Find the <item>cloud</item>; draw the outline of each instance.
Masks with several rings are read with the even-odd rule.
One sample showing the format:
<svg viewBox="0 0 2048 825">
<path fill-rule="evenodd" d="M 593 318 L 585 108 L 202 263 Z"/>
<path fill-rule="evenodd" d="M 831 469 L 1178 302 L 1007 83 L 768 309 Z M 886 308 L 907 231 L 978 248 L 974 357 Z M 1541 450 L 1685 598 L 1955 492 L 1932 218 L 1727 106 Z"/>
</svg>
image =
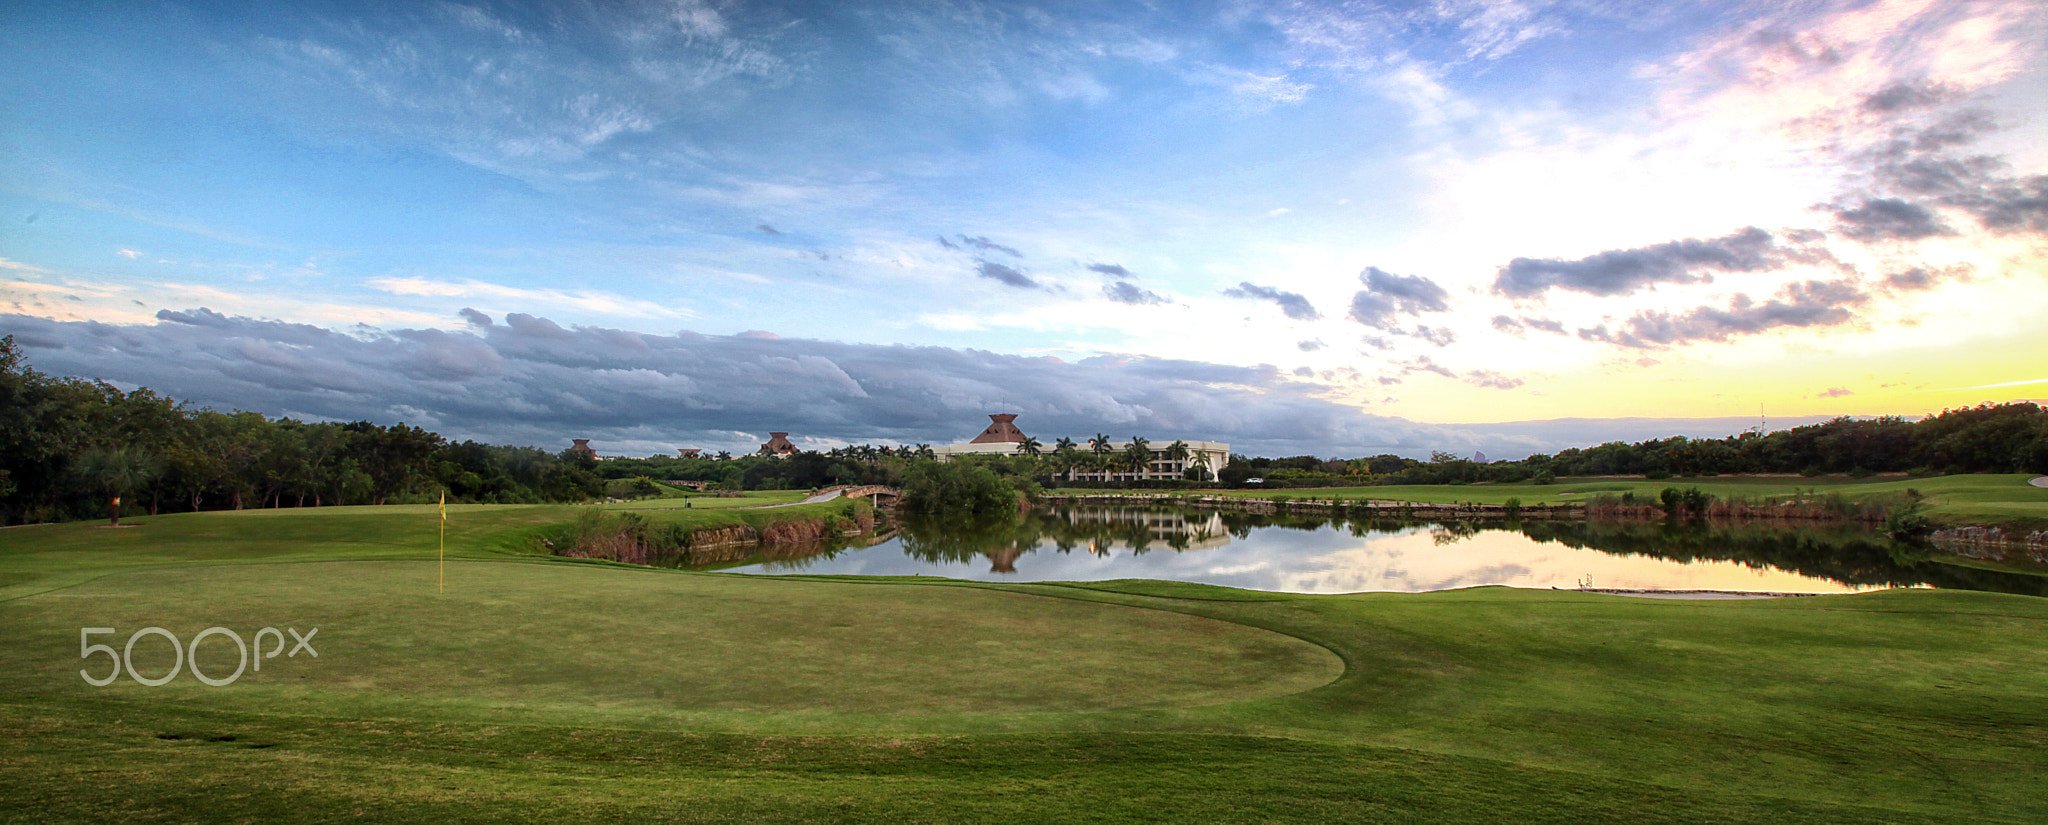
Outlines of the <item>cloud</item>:
<svg viewBox="0 0 2048 825">
<path fill-rule="evenodd" d="M 1419 325 L 1413 331 L 1413 335 L 1440 348 L 1448 346 L 1456 341 L 1456 335 L 1449 327 L 1431 327 Z"/>
<path fill-rule="evenodd" d="M 1981 193 L 1952 197 L 1952 202 L 1976 215 L 1985 228 L 2002 233 L 2015 232 L 2048 233 L 2048 174 L 2021 180 L 1998 181 Z"/>
<path fill-rule="evenodd" d="M 1480 387 L 1505 390 L 1514 389 L 1521 386 L 1525 383 L 1522 379 L 1510 377 L 1494 371 L 1486 370 L 1474 370 L 1467 373 L 1462 380 L 1469 384 Z"/>
<path fill-rule="evenodd" d="M 1954 230 L 1944 225 L 1932 211 L 1920 205 L 1893 198 L 1875 198 L 1865 200 L 1854 209 L 1837 209 L 1834 214 L 1844 236 L 1861 241 L 1904 240 L 1920 240 L 1930 237 L 1955 234 Z"/>
<path fill-rule="evenodd" d="M 1149 305 L 1170 303 L 1169 299 L 1156 293 L 1142 289 L 1126 281 L 1119 281 L 1113 284 L 1105 285 L 1103 289 L 1104 295 L 1113 301 L 1133 305 Z"/>
<path fill-rule="evenodd" d="M 1887 274 L 1882 281 L 1883 285 L 1895 291 L 1920 291 L 1934 288 L 1942 282 L 1949 280 L 1968 282 L 1975 268 L 1965 264 L 1947 267 L 1934 267 L 1918 266 Z"/>
<path fill-rule="evenodd" d="M 1554 319 L 1534 318 L 1527 316 L 1513 317 L 1505 315 L 1496 315 L 1491 320 L 1492 326 L 1498 331 L 1520 336 L 1526 329 L 1533 329 L 1560 335 L 1568 334 L 1562 323 Z"/>
<path fill-rule="evenodd" d="M 197 309 L 182 312 L 167 310 L 159 310 L 154 317 L 161 321 L 190 325 L 225 329 L 232 325 L 231 319 L 210 309 L 202 307 Z"/>
<path fill-rule="evenodd" d="M 1826 390 L 1818 394 L 1819 398 L 1833 398 L 1849 396 L 1856 393 L 1850 389 L 1839 387 L 1835 387 Z"/>
<path fill-rule="evenodd" d="M 1848 308 L 1865 304 L 1870 297 L 1851 281 L 1808 281 L 1786 285 L 1772 300 L 1760 303 L 1746 295 L 1737 295 L 1726 308 L 1703 306 L 1681 314 L 1643 311 L 1630 318 L 1618 331 L 1611 332 L 1604 326 L 1578 330 L 1579 338 L 1592 341 L 1602 341 L 1632 348 L 1661 348 L 1707 341 L 1718 342 L 1786 327 L 1805 328 L 1839 326 L 1858 317 Z"/>
<path fill-rule="evenodd" d="M 1871 166 L 1870 175 L 1877 189 L 1895 194 L 1927 199 L 1936 204 L 1958 209 L 1976 218 L 1981 227 L 1994 233 L 2048 233 L 2048 174 L 2020 178 L 2011 174 L 2007 160 L 1998 156 L 1961 154 L 1961 150 L 2000 127 L 1988 113 L 1971 108 L 1944 116 L 1925 126 L 1899 128 L 1890 139 L 1878 142 L 1861 153 L 1858 158 Z M 1948 227 L 1930 223 L 1932 217 L 1926 208 L 1894 198 L 1875 198 L 1864 205 L 1885 204 L 1872 217 L 1882 227 L 1897 223 L 1908 233 L 1954 234 Z M 1886 212 L 1902 213 L 1895 218 Z M 1895 237 L 1881 232 L 1878 237 Z"/>
<path fill-rule="evenodd" d="M 1957 90 L 1943 84 L 1922 81 L 1914 82 L 1902 81 L 1893 83 L 1864 97 L 1859 104 L 1859 108 L 1866 112 L 1886 114 L 1929 107 L 1957 97 Z"/>
<path fill-rule="evenodd" d="M 1535 298 L 1552 288 L 1604 297 L 1630 294 L 1662 283 L 1683 284 L 1711 282 L 1713 273 L 1761 272 L 1776 268 L 1795 254 L 1778 245 L 1772 234 L 1754 226 L 1723 237 L 1708 239 L 1691 238 L 1630 249 L 1609 250 L 1576 260 L 1516 258 L 1498 271 L 1492 292 L 1511 298 Z"/>
<path fill-rule="evenodd" d="M 1395 331 L 1399 315 L 1417 315 L 1427 312 L 1443 312 L 1449 309 L 1447 292 L 1428 278 L 1421 276 L 1397 276 L 1375 267 L 1369 267 L 1359 275 L 1367 289 L 1354 294 L 1348 317 L 1357 322 L 1381 330 Z"/>
<path fill-rule="evenodd" d="M 346 21 L 322 21 L 240 46 L 259 62 L 243 78 L 307 120 L 312 128 L 380 132 L 434 147 L 452 158 L 513 177 L 557 180 L 563 164 L 611 160 L 616 140 L 630 135 L 659 134 L 730 110 L 709 101 L 789 82 L 809 67 L 804 59 L 787 60 L 777 51 L 787 32 L 780 14 L 759 10 L 729 18 L 701 0 L 675 2 L 554 8 L 548 15 L 502 14 L 463 4 L 423 4 L 416 13 L 351 15 Z M 305 101 L 318 101 L 318 115 L 295 112 Z"/>
<path fill-rule="evenodd" d="M 1437 363 L 1427 355 L 1422 355 L 1405 362 L 1397 362 L 1401 367 L 1401 374 L 1406 375 L 1418 372 L 1427 372 L 1454 379 L 1458 378 L 1457 373 Z"/>
<path fill-rule="evenodd" d="M 1020 288 L 1038 288 L 1038 283 L 1017 269 L 998 263 L 981 261 L 976 269 L 977 274 L 981 277 L 999 281 L 1009 286 Z"/>
<path fill-rule="evenodd" d="M 488 329 L 494 324 L 493 319 L 488 315 L 472 308 L 464 307 L 457 313 L 470 325 L 478 329 Z"/>
<path fill-rule="evenodd" d="M 1320 315 L 1305 297 L 1299 294 L 1279 290 L 1275 288 L 1255 285 L 1249 282 L 1241 282 L 1238 287 L 1226 290 L 1222 294 L 1231 297 L 1258 300 L 1268 300 L 1276 303 L 1287 317 L 1297 320 L 1311 321 L 1319 319 Z"/>
<path fill-rule="evenodd" d="M 588 288 L 567 290 L 514 287 L 471 280 L 456 282 L 433 281 L 416 277 L 382 277 L 366 280 L 368 286 L 390 294 L 419 297 L 484 298 L 516 303 L 566 306 L 592 313 L 617 317 L 678 318 L 694 317 L 694 313 L 665 304 Z"/>
<path fill-rule="evenodd" d="M 949 443 L 978 433 L 988 411 L 1022 412 L 1021 427 L 1044 440 L 1108 430 L 1167 440 L 1178 438 L 1228 441 L 1238 450 L 1275 456 L 1303 453 L 1365 455 L 1394 449 L 1422 452 L 1457 436 L 1444 428 L 1369 414 L 1321 396 L 1327 389 L 1269 366 L 1251 367 L 1132 356 L 1102 356 L 1074 362 L 963 349 L 852 344 L 760 335 L 645 334 L 598 327 L 566 327 L 530 314 L 510 313 L 502 324 L 456 331 L 360 328 L 344 333 L 306 325 L 228 316 L 204 308 L 161 313 L 162 323 L 121 325 L 0 315 L 0 327 L 17 334 L 35 368 L 57 375 L 78 375 L 140 385 L 204 406 L 325 420 L 432 421 L 451 438 L 560 448 L 573 436 L 608 441 L 734 449 L 769 429 L 850 442 Z"/>
<path fill-rule="evenodd" d="M 756 231 L 771 236 L 779 236 L 785 234 L 771 225 L 764 223 L 755 226 Z"/>
<path fill-rule="evenodd" d="M 1024 257 L 1023 253 L 1013 248 L 992 242 L 987 237 L 971 237 L 963 234 L 958 236 L 963 243 L 974 248 L 987 251 L 995 251 L 1005 253 L 1013 257 L 1020 258 Z"/>
<path fill-rule="evenodd" d="M 1089 270 L 1117 279 L 1131 279 L 1136 277 L 1124 266 L 1117 264 L 1094 263 L 1087 266 Z"/>
<path fill-rule="evenodd" d="M 1300 351 L 1307 352 L 1314 352 L 1326 348 L 1326 344 L 1322 341 L 1318 339 L 1316 340 L 1305 340 L 1297 343 L 1297 347 Z"/>
<path fill-rule="evenodd" d="M 935 239 L 943 248 L 957 250 L 961 248 L 943 236 L 939 236 Z"/>
</svg>

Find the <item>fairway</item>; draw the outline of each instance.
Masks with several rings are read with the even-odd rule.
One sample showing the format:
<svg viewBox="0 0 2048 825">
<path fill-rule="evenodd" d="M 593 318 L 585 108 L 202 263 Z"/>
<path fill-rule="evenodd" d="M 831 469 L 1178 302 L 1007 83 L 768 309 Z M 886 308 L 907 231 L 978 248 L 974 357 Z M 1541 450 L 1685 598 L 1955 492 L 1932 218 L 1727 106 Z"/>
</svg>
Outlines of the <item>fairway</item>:
<svg viewBox="0 0 2048 825">
<path fill-rule="evenodd" d="M 160 516 L 119 531 L 74 524 L 0 531 L 0 569 L 17 583 L 0 605 L 0 797 L 18 801 L 0 819 L 511 821 L 541 818 L 712 821 L 1023 821 L 2030 822 L 2048 817 L 2036 778 L 2048 772 L 2048 600 L 1985 593 L 1919 590 L 1756 602 L 1679 602 L 1495 587 L 1421 594 L 1291 595 L 1152 581 L 994 585 L 918 578 L 746 577 L 562 560 L 533 554 L 520 537 L 576 514 L 574 508 L 470 507 L 453 512 L 446 593 L 439 592 L 432 507 Z M 207 627 L 312 631 L 313 655 L 279 656 L 221 688 L 182 673 L 165 685 L 87 685 L 78 671 L 107 672 L 107 657 L 80 660 L 80 627 L 114 627 L 113 646 L 152 625 L 188 642 Z M 144 636 L 132 658 L 145 679 L 171 670 L 168 642 Z M 236 670 L 236 647 L 213 638 L 193 661 L 217 678 Z"/>
</svg>

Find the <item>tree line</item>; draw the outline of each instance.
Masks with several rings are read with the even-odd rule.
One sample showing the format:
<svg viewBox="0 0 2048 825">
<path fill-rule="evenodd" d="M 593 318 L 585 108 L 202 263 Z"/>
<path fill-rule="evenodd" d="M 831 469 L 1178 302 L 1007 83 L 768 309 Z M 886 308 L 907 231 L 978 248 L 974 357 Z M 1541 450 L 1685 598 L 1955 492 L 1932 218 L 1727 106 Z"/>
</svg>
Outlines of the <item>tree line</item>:
<svg viewBox="0 0 2048 825">
<path fill-rule="evenodd" d="M 1681 436 L 1630 443 L 1614 442 L 1511 461 L 1481 462 L 1439 451 L 1427 462 L 1388 454 L 1368 458 L 1323 460 L 1310 455 L 1275 459 L 1235 457 L 1221 475 L 1223 483 L 1237 485 L 1257 476 L 1268 486 L 1299 486 L 1545 482 L 1565 476 L 1641 475 L 1652 479 L 1736 474 L 1867 475 L 1879 473 L 1904 473 L 1923 476 L 1969 473 L 2048 472 L 2048 411 L 2030 401 L 1952 409 L 1914 421 L 1894 416 L 1865 419 L 1839 417 L 1826 422 L 1767 433 L 1752 431 L 1718 439 L 1695 439 Z"/>
<path fill-rule="evenodd" d="M 487 503 L 535 503 L 585 500 L 598 494 L 602 480 L 591 461 L 535 448 L 449 442 L 438 434 L 403 423 L 387 426 L 366 422 L 307 422 L 249 412 L 197 409 L 143 387 L 127 392 L 104 382 L 44 375 L 25 364 L 11 335 L 0 339 L 0 506 L 9 525 L 127 514 L 223 509 L 429 502 L 445 492 L 452 501 Z"/>
</svg>

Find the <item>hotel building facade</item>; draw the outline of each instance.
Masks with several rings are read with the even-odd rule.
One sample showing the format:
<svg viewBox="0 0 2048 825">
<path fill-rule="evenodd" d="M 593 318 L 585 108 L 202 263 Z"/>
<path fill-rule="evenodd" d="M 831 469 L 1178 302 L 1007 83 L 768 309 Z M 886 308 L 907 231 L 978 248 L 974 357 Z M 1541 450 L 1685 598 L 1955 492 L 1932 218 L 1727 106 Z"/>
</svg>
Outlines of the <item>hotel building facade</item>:
<svg viewBox="0 0 2048 825">
<path fill-rule="evenodd" d="M 1183 479 L 1190 468 L 1206 469 L 1206 480 L 1213 480 L 1230 461 L 1229 443 L 1181 440 L 1188 452 L 1187 458 L 1177 459 L 1168 457 L 1173 441 L 1149 442 L 1151 458 L 1142 470 L 1123 467 L 1072 470 L 1059 473 L 1056 477 L 1068 481 L 1142 481 Z M 973 455 L 1017 455 L 1026 453 L 1023 446 L 1028 437 L 1014 425 L 1017 414 L 990 414 L 991 424 L 978 436 L 970 441 L 943 446 L 934 450 L 940 460 Z M 1100 452 L 1103 458 L 1118 459 L 1131 447 L 1131 441 L 1117 442 L 1111 441 Z M 1091 455 L 1099 453 L 1092 439 L 1077 442 L 1080 452 Z M 1053 445 L 1040 443 L 1040 455 L 1051 455 L 1054 451 Z"/>
</svg>

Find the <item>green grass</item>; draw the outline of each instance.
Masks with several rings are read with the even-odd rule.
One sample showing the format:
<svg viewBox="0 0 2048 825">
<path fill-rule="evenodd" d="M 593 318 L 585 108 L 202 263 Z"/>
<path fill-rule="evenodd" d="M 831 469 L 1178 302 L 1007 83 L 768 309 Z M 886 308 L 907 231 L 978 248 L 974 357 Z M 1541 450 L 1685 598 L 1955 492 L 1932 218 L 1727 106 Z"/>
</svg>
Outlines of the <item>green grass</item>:
<svg viewBox="0 0 2048 825">
<path fill-rule="evenodd" d="M 1871 477 L 1861 479 L 1840 477 L 1719 476 L 1654 480 L 1635 478 L 1563 478 L 1551 484 L 1401 485 L 1361 487 L 1207 491 L 1193 494 L 1251 498 L 1374 500 L 1447 504 L 1464 503 L 1502 505 L 1512 498 L 1526 505 L 1580 503 L 1602 494 L 1634 493 L 1639 499 L 1653 502 L 1664 488 L 1697 488 L 1718 498 L 1785 499 L 1805 493 L 1840 494 L 1852 499 L 1873 496 L 1898 496 L 1911 488 L 1929 496 L 1930 516 L 1951 523 L 1979 522 L 2024 525 L 2036 529 L 2048 525 L 2048 490 L 2027 484 L 2033 474 L 1974 474 L 1923 478 Z M 1114 491 L 1063 488 L 1059 493 L 1081 495 Z"/>
<path fill-rule="evenodd" d="M 807 497 L 807 491 L 751 491 L 728 497 L 693 491 L 681 491 L 680 495 L 634 501 L 617 507 L 675 509 L 688 507 L 695 509 L 712 509 L 745 508 L 796 503 Z"/>
<path fill-rule="evenodd" d="M 67 525 L 0 530 L 0 799 L 0 820 L 522 820 L 864 821 L 2025 822 L 2048 819 L 2038 779 L 2048 768 L 2048 600 L 1926 589 L 1761 602 L 1682 602 L 1493 587 L 1440 593 L 1297 596 L 1148 581 L 996 586 L 943 580 L 733 576 L 569 562 L 523 553 L 515 537 L 574 516 L 574 508 L 452 507 L 446 594 L 437 593 L 433 507 L 160 516 L 125 531 Z M 78 627 L 115 626 L 117 644 L 146 624 L 189 638 L 205 626 L 318 628 L 318 657 L 278 658 L 229 687 L 82 683 Z M 199 662 L 211 674 L 232 671 L 232 650 L 211 639 Z M 136 647 L 145 673 L 169 668 L 158 639 Z M 771 511 L 661 514 L 676 519 L 766 517 Z"/>
</svg>

